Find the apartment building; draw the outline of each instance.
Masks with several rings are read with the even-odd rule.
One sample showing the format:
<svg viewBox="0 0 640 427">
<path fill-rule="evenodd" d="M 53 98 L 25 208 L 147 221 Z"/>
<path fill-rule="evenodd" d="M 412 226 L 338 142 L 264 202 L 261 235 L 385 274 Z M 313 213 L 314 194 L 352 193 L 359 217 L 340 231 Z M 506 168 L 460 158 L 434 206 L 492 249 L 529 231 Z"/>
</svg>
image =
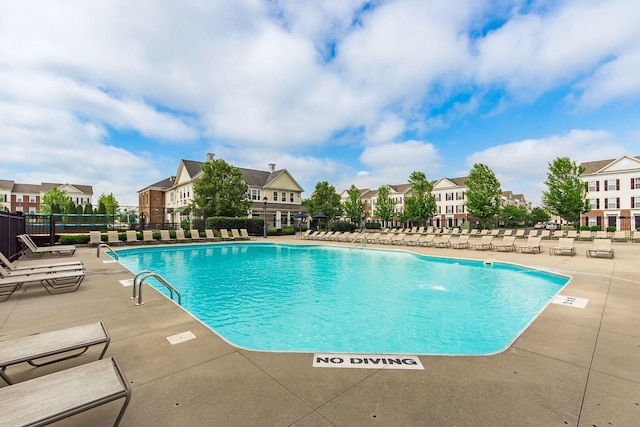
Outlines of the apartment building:
<svg viewBox="0 0 640 427">
<path fill-rule="evenodd" d="M 468 214 L 465 201 L 467 188 L 466 183 L 467 177 L 448 178 L 444 177 L 432 182 L 433 188 L 432 193 L 435 197 L 437 209 L 436 214 L 432 219 L 432 226 L 451 228 L 460 226 L 466 221 L 476 219 Z M 390 185 L 390 197 L 396 202 L 395 211 L 398 216 L 405 211 L 405 199 L 411 196 L 410 184 Z M 377 190 L 361 189 L 362 199 L 364 203 L 367 221 L 376 220 L 374 212 L 377 201 Z M 526 201 L 524 195 L 514 193 L 510 191 L 503 191 L 501 197 L 501 206 L 509 205 L 523 207 L 526 211 L 531 211 L 531 203 Z M 346 200 L 348 196 L 346 189 L 341 195 L 342 201 Z"/>
<path fill-rule="evenodd" d="M 88 185 L 50 183 L 30 184 L 17 183 L 11 180 L 0 180 L 0 209 L 8 210 L 13 212 L 36 213 L 40 212 L 40 206 L 43 195 L 55 187 L 67 194 L 75 204 L 83 206 L 92 204 L 93 190 L 92 186 Z"/>
<path fill-rule="evenodd" d="M 269 170 L 258 170 L 239 167 L 244 181 L 248 186 L 247 198 L 252 202 L 248 213 L 248 217 L 263 217 L 266 208 L 267 220 L 270 227 L 280 229 L 284 226 L 294 226 L 294 215 L 307 211 L 302 205 L 302 195 L 303 189 L 286 169 L 277 170 L 275 163 L 269 163 Z M 194 198 L 193 188 L 195 183 L 202 173 L 203 162 L 182 159 L 179 163 L 176 175 L 144 188 L 138 191 L 139 203 L 139 211 L 146 224 L 180 223 L 182 219 L 188 219 L 192 217 L 189 207 Z M 208 152 L 206 161 L 214 161 L 214 155 Z"/>
<path fill-rule="evenodd" d="M 625 154 L 621 158 L 588 162 L 580 164 L 585 169 L 581 176 L 587 188 L 587 196 L 591 209 L 582 215 L 581 224 L 587 226 L 599 226 L 603 229 L 610 226 L 616 227 L 617 230 L 635 230 L 640 228 L 640 156 L 633 157 Z"/>
</svg>

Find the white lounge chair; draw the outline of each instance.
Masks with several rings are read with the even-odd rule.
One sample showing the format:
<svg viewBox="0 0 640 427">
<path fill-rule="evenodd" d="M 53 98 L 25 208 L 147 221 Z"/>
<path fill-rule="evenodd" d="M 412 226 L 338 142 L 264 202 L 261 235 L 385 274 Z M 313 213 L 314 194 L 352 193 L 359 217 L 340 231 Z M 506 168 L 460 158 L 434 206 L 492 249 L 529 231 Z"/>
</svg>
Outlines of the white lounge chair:
<svg viewBox="0 0 640 427">
<path fill-rule="evenodd" d="M 69 270 L 84 269 L 84 264 L 80 261 L 75 261 L 52 263 L 33 264 L 22 266 L 18 266 L 13 263 L 0 252 L 0 264 L 4 265 L 6 271 L 10 273 L 25 272 L 33 273 L 50 272 L 60 270 Z"/>
<path fill-rule="evenodd" d="M 231 235 L 229 233 L 227 229 L 220 229 L 221 236 L 223 241 L 227 241 L 234 240 L 236 239 Z"/>
<path fill-rule="evenodd" d="M 176 241 L 179 243 L 184 243 L 189 241 L 191 239 L 186 238 L 184 231 L 182 228 L 179 228 L 175 230 L 176 237 Z"/>
<path fill-rule="evenodd" d="M 497 251 L 502 251 L 507 252 L 512 251 L 516 252 L 515 240 L 516 236 L 506 236 L 499 240 L 495 242 L 491 247 Z"/>
<path fill-rule="evenodd" d="M 594 239 L 592 248 L 587 249 L 587 257 L 599 256 L 606 257 L 612 259 L 614 256 L 614 251 L 611 247 L 611 243 L 612 243 L 611 239 Z"/>
<path fill-rule="evenodd" d="M 551 248 L 549 252 L 551 256 L 552 255 L 567 255 L 574 256 L 576 252 L 574 245 L 574 239 L 570 238 L 560 238 L 558 241 L 558 246 Z"/>
<path fill-rule="evenodd" d="M 479 241 L 475 242 L 470 241 L 469 246 L 471 248 L 475 250 L 491 250 L 492 246 L 492 242 L 494 238 L 494 236 L 490 235 L 484 235 Z"/>
<path fill-rule="evenodd" d="M 89 244 L 93 246 L 96 246 L 102 243 L 102 233 L 99 231 L 89 231 L 89 233 L 90 239 Z"/>
<path fill-rule="evenodd" d="M 542 251 L 541 240 L 541 236 L 528 236 L 527 241 L 522 244 L 517 246 L 516 250 L 522 253 L 541 253 Z"/>
<path fill-rule="evenodd" d="M 14 383 L 6 372 L 7 368 L 14 365 L 25 363 L 38 367 L 65 360 L 82 355 L 91 347 L 97 345 L 104 345 L 103 349 L 98 358 L 102 359 L 110 343 L 110 336 L 102 322 L 98 322 L 49 332 L 34 334 L 18 338 L 0 341 L 0 375 L 9 385 Z"/>
<path fill-rule="evenodd" d="M 450 241 L 450 247 L 456 249 L 467 249 L 469 246 L 469 241 L 470 237 L 468 234 L 464 234 L 462 235 L 461 235 L 455 240 Z"/>
<path fill-rule="evenodd" d="M 127 230 L 126 233 L 126 244 L 136 244 L 140 243 L 140 240 L 138 240 L 137 232 L 134 230 Z"/>
<path fill-rule="evenodd" d="M 206 240 L 211 241 L 211 242 L 216 241 L 214 230 L 210 229 L 205 229 Z"/>
<path fill-rule="evenodd" d="M 432 246 L 440 248 L 446 248 L 450 247 L 451 234 L 444 234 L 442 235 L 438 237 L 440 238 L 435 238 L 432 243 Z"/>
<path fill-rule="evenodd" d="M 49 255 L 70 256 L 74 254 L 76 249 L 75 245 L 58 245 L 42 247 L 38 247 L 28 235 L 23 234 L 17 236 L 20 241 L 24 246 L 22 253 L 28 256 L 42 256 Z"/>
<path fill-rule="evenodd" d="M 117 231 L 111 230 L 113 231 L 107 231 L 107 243 L 110 245 L 120 245 L 125 243 L 119 239 L 119 234 Z"/>
<path fill-rule="evenodd" d="M 131 388 L 118 363 L 115 358 L 110 357 L 57 372 L 6 387 L 0 388 L 0 400 L 2 404 L 2 410 L 0 414 L 0 425 L 9 426 L 27 425 L 32 426 L 47 425 L 113 401 L 124 398 L 124 402 L 113 425 L 118 426 L 123 416 L 131 397 Z"/>
<path fill-rule="evenodd" d="M 143 238 L 142 242 L 145 244 L 154 244 L 158 243 L 158 241 L 154 239 L 152 230 L 143 230 Z"/>
<path fill-rule="evenodd" d="M 191 240 L 195 242 L 202 241 L 204 240 L 200 235 L 199 231 L 196 229 L 190 229 L 190 236 Z"/>
<path fill-rule="evenodd" d="M 175 243 L 176 241 L 176 239 L 171 238 L 169 230 L 160 230 L 160 242 L 163 243 Z"/>
<path fill-rule="evenodd" d="M 5 301 L 25 283 L 38 283 L 42 285 L 49 294 L 53 294 L 76 291 L 85 277 L 84 269 L 63 270 L 63 271 L 16 274 L 6 274 L 6 271 L 3 267 L 0 271 L 0 301 Z"/>
</svg>

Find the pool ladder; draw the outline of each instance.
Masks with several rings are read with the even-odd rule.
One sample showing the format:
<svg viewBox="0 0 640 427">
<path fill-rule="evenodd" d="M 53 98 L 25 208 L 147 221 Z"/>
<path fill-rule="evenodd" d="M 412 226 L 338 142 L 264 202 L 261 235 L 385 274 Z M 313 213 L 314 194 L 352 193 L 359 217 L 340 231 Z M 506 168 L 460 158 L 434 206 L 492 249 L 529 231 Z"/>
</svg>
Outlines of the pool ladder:
<svg viewBox="0 0 640 427">
<path fill-rule="evenodd" d="M 352 249 L 358 248 L 358 247 L 362 248 L 367 245 L 366 244 L 367 239 L 366 232 L 363 231 L 353 238 L 349 246 L 350 251 Z M 361 236 L 361 239 L 358 243 L 358 240 Z"/>
<path fill-rule="evenodd" d="M 116 260 L 119 260 L 119 256 L 118 255 L 108 244 L 104 243 L 100 243 L 97 247 L 97 251 L 96 255 L 99 259 L 100 255 L 100 249 L 104 247 L 105 248 L 107 248 L 109 252 L 111 252 Z"/>
<path fill-rule="evenodd" d="M 131 299 L 134 300 L 137 298 L 137 302 L 136 305 L 139 306 L 145 304 L 142 300 L 142 286 L 148 278 L 154 278 L 168 289 L 170 293 L 171 300 L 175 299 L 174 298 L 174 292 L 177 297 L 178 304 L 181 305 L 181 294 L 169 283 L 161 276 L 148 270 L 144 270 L 136 274 L 133 281 L 133 293 Z"/>
</svg>

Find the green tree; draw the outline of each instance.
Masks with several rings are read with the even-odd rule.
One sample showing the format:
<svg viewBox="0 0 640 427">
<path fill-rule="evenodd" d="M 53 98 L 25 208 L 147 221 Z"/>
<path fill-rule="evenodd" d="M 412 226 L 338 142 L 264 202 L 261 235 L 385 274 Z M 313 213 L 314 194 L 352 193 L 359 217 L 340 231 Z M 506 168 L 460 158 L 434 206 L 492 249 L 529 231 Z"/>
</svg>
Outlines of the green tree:
<svg viewBox="0 0 640 427">
<path fill-rule="evenodd" d="M 365 214 L 364 207 L 364 203 L 362 199 L 360 190 L 353 184 L 348 191 L 347 189 L 348 198 L 344 202 L 342 206 L 343 211 L 345 216 L 351 220 L 351 222 L 360 226 L 361 222 L 364 218 Z"/>
<path fill-rule="evenodd" d="M 228 164 L 222 159 L 214 159 L 204 163 L 202 167 L 203 174 L 193 186 L 194 198 L 192 207 L 201 209 L 206 217 L 220 216 L 229 217 L 246 217 L 252 202 L 247 198 L 248 186 L 243 179 L 241 170 Z"/>
<path fill-rule="evenodd" d="M 486 164 L 478 163 L 473 165 L 466 182 L 468 189 L 466 193 L 466 206 L 469 213 L 474 216 L 480 219 L 482 227 L 486 226 L 490 218 L 498 214 L 500 209 L 501 189 L 500 183 L 491 169 Z"/>
<path fill-rule="evenodd" d="M 506 227 L 514 227 L 528 218 L 528 214 L 525 208 L 518 206 L 509 205 L 501 207 L 499 214 L 500 218 L 503 220 Z"/>
<path fill-rule="evenodd" d="M 396 204 L 393 198 L 390 197 L 391 190 L 389 186 L 383 184 L 378 190 L 377 199 L 376 204 L 374 208 L 374 216 L 378 217 L 382 221 L 390 221 L 394 218 L 395 212 L 395 206 Z"/>
<path fill-rule="evenodd" d="M 549 213 L 543 208 L 541 207 L 534 207 L 531 212 L 529 216 L 530 216 L 530 218 L 537 222 L 545 222 L 549 221 L 550 217 Z"/>
<path fill-rule="evenodd" d="M 104 213 L 107 213 L 111 215 L 115 215 L 119 208 L 119 204 L 112 192 L 108 194 L 102 193 L 98 200 L 98 205 L 104 205 L 105 211 Z"/>
<path fill-rule="evenodd" d="M 412 195 L 405 199 L 406 207 L 406 216 L 411 220 L 417 220 L 426 225 L 426 221 L 433 217 L 437 211 L 437 206 L 435 197 L 432 193 L 433 189 L 433 185 L 427 178 L 425 173 L 417 171 L 413 171 L 409 178 L 409 184 L 411 188 Z"/>
<path fill-rule="evenodd" d="M 542 200 L 544 206 L 547 211 L 566 220 L 574 220 L 582 214 L 590 209 L 587 198 L 587 189 L 585 183 L 580 179 L 580 175 L 584 172 L 584 168 L 580 166 L 568 157 L 558 157 L 549 163 L 549 169 L 545 183 L 547 186 L 547 191 L 543 192 Z"/>
<path fill-rule="evenodd" d="M 43 194 L 40 206 L 40 213 L 60 213 L 63 207 L 67 206 L 70 201 L 71 201 L 70 197 L 65 190 L 60 190 L 59 188 L 55 187 L 48 191 Z"/>
<path fill-rule="evenodd" d="M 328 216 L 328 220 L 331 221 L 339 217 L 342 212 L 341 200 L 340 195 L 336 192 L 335 187 L 331 185 L 326 181 L 322 181 L 317 183 L 314 191 L 309 198 L 305 200 L 303 204 L 307 209 L 308 213 L 312 216 L 320 214 L 324 214 Z"/>
</svg>

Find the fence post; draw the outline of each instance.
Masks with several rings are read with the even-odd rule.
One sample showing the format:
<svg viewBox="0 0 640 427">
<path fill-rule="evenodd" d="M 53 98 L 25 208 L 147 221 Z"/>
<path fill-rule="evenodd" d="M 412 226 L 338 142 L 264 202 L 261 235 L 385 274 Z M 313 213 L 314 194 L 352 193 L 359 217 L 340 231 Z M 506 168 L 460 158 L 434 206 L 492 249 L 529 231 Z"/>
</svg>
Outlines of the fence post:
<svg viewBox="0 0 640 427">
<path fill-rule="evenodd" d="M 49 243 L 52 247 L 55 243 L 55 224 L 56 224 L 55 220 L 55 216 L 53 213 L 50 215 L 49 234 Z"/>
</svg>

